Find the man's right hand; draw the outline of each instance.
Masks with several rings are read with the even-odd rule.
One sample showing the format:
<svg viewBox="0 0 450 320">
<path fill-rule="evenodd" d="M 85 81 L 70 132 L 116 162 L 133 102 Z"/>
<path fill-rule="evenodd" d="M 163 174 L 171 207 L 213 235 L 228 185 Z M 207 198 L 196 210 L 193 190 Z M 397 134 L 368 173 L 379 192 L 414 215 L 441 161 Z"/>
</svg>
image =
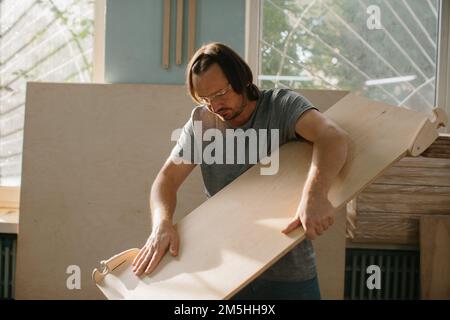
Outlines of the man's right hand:
<svg viewBox="0 0 450 320">
<path fill-rule="evenodd" d="M 132 264 L 134 273 L 138 276 L 142 275 L 143 273 L 150 274 L 155 269 L 168 249 L 172 256 L 177 256 L 179 248 L 179 237 L 176 229 L 170 221 L 163 221 L 154 226 L 152 232 L 143 248 L 139 251 Z"/>
</svg>

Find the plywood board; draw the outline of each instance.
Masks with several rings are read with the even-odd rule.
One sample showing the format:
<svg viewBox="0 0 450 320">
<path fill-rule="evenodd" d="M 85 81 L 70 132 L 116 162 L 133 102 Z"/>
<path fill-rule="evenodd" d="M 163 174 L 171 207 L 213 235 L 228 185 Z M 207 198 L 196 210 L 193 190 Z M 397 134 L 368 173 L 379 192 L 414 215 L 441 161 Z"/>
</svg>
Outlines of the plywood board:
<svg viewBox="0 0 450 320">
<path fill-rule="evenodd" d="M 20 187 L 0 187 L 0 233 L 18 234 L 19 213 L 20 193 Z"/>
<path fill-rule="evenodd" d="M 339 300 L 344 299 L 345 262 L 346 240 L 346 208 L 341 208 L 336 214 L 334 223 L 324 234 L 313 241 L 313 245 L 316 255 L 316 260 L 318 277 L 321 296 L 322 299 L 327 299 Z"/>
<path fill-rule="evenodd" d="M 20 187 L 0 187 L 0 208 L 12 208 L 17 209 L 19 208 L 20 200 Z"/>
<path fill-rule="evenodd" d="M 356 204 L 356 212 L 386 212 L 409 213 L 445 214 L 450 213 L 450 186 L 424 186 L 383 184 L 375 183 L 368 187 L 357 197 Z"/>
<path fill-rule="evenodd" d="M 162 64 L 163 68 L 168 69 L 170 65 L 170 34 L 171 6 L 171 0 L 164 0 L 163 17 L 163 40 L 162 49 L 163 47 L 162 54 Z"/>
<path fill-rule="evenodd" d="M 450 299 L 450 216 L 425 216 L 421 218 L 420 225 L 421 283 L 421 299 Z"/>
<path fill-rule="evenodd" d="M 196 18 L 197 5 L 196 0 L 187 0 L 189 1 L 188 6 L 188 41 L 187 39 L 188 45 L 187 43 L 188 51 L 188 60 L 190 60 L 193 56 L 195 52 L 196 48 L 196 30 L 197 20 L 196 22 L 197 16 Z"/>
<path fill-rule="evenodd" d="M 13 234 L 17 234 L 18 232 L 19 218 L 19 210 L 17 209 L 6 209 L 0 208 L 0 234 L 2 233 Z"/>
<path fill-rule="evenodd" d="M 177 0 L 176 9 L 176 64 L 178 65 L 182 64 L 183 33 L 183 14 L 184 10 L 183 8 L 184 0 Z"/>
<path fill-rule="evenodd" d="M 296 142 L 282 146 L 279 151 L 280 169 L 276 175 L 260 176 L 260 165 L 254 166 L 188 215 L 177 224 L 183 246 L 180 255 L 176 258 L 165 256 L 153 275 L 139 278 L 131 272 L 130 264 L 137 251 L 132 249 L 111 259 L 104 264 L 107 268 L 104 273 L 94 271 L 93 277 L 101 291 L 110 298 L 157 299 L 226 299 L 231 297 L 275 262 L 304 238 L 304 233 L 300 228 L 288 236 L 279 232 L 290 220 L 299 202 L 302 188 L 311 162 L 312 144 Z M 339 210 L 360 191 L 390 166 L 411 151 L 424 150 L 437 136 L 436 123 L 432 124 L 424 114 L 384 104 L 349 94 L 326 111 L 326 115 L 347 131 L 352 139 L 347 162 L 332 186 L 329 195 L 330 202 Z"/>
<path fill-rule="evenodd" d="M 29 83 L 27 88 L 21 199 L 15 298 L 20 299 L 93 299 L 104 298 L 92 282 L 90 273 L 98 264 L 99 257 L 112 255 L 117 251 L 144 244 L 151 230 L 148 200 L 151 184 L 174 144 L 170 139 L 172 130 L 182 127 L 190 116 L 193 105 L 183 86 L 146 85 L 142 84 L 69 84 Z M 182 187 L 179 194 L 176 221 L 199 205 L 205 198 L 199 170 L 195 170 Z M 66 286 L 66 268 L 72 264 L 81 268 L 81 290 L 68 290 Z"/>
</svg>

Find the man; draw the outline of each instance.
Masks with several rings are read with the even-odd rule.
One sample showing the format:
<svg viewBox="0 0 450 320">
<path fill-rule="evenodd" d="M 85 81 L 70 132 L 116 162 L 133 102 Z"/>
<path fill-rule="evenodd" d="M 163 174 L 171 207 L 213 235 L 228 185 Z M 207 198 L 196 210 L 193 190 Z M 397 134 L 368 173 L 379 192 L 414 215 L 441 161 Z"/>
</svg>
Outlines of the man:
<svg viewBox="0 0 450 320">
<path fill-rule="evenodd" d="M 175 257 L 179 249 L 179 238 L 172 219 L 176 204 L 176 193 L 179 187 L 196 166 L 193 155 L 185 153 L 199 145 L 203 151 L 212 141 L 202 141 L 202 133 L 211 128 L 217 129 L 223 132 L 228 129 L 279 130 L 279 146 L 291 140 L 305 139 L 313 143 L 313 155 L 312 162 L 297 211 L 292 220 L 281 232 L 288 233 L 302 225 L 305 230 L 307 239 L 298 245 L 259 277 L 235 296 L 236 299 L 320 299 L 314 252 L 311 241 L 328 229 L 333 223 L 334 210 L 327 197 L 332 182 L 344 164 L 347 156 L 348 138 L 345 132 L 322 114 L 303 97 L 293 91 L 282 89 L 260 90 L 254 85 L 251 70 L 241 57 L 230 48 L 220 43 L 210 43 L 199 49 L 192 58 L 187 68 L 187 85 L 191 96 L 198 105 L 193 111 L 175 147 L 153 183 L 150 196 L 153 229 L 146 243 L 133 261 L 133 271 L 138 275 L 152 273 L 167 250 Z M 209 163 L 201 162 L 201 169 L 206 190 L 208 196 L 212 196 L 252 166 L 250 163 Z M 203 132 L 197 133 L 193 125 L 197 121 L 201 122 Z M 270 148 L 272 142 L 267 140 L 265 147 Z M 245 148 L 251 147 L 246 143 Z"/>
</svg>

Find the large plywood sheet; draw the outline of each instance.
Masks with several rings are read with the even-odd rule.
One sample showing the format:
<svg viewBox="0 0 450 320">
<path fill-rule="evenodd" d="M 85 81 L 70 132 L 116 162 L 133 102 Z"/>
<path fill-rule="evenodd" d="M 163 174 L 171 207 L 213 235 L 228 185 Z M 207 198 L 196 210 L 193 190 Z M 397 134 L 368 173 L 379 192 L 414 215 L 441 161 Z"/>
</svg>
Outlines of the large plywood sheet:
<svg viewBox="0 0 450 320">
<path fill-rule="evenodd" d="M 450 300 L 450 216 L 422 216 L 420 222 L 420 250 L 421 272 L 421 299 L 441 299 Z"/>
<path fill-rule="evenodd" d="M 349 91 L 337 90 L 324 90 L 304 89 L 300 89 L 296 91 L 301 94 L 309 100 L 314 106 L 318 107 L 321 112 L 324 112 L 343 98 L 349 93 Z"/>
<path fill-rule="evenodd" d="M 97 266 L 99 257 L 111 255 L 120 250 L 143 245 L 151 229 L 148 201 L 150 186 L 174 143 L 170 139 L 172 130 L 182 127 L 190 115 L 193 106 L 183 86 L 124 84 L 111 85 L 30 83 L 27 88 L 22 179 L 15 299 L 89 299 L 104 298 L 91 281 L 91 270 Z M 178 199 L 177 219 L 196 207 L 205 199 L 199 170 L 196 170 L 181 189 Z M 81 290 L 69 290 L 66 286 L 67 268 L 72 265 L 79 266 L 81 271 Z"/>
<path fill-rule="evenodd" d="M 321 298 L 324 299 L 344 299 L 345 270 L 346 244 L 346 208 L 344 207 L 335 213 L 335 220 L 333 225 L 322 235 L 314 240 L 313 244 L 316 256 L 316 262 Z"/>
<path fill-rule="evenodd" d="M 276 175 L 260 176 L 260 165 L 256 165 L 196 209 L 178 223 L 181 241 L 184 245 L 177 259 L 166 255 L 153 275 L 137 278 L 131 271 L 130 264 L 138 250 L 131 249 L 105 262 L 106 272 L 94 271 L 93 277 L 101 291 L 110 299 L 226 299 L 231 297 L 276 261 L 304 238 L 304 233 L 300 228 L 288 236 L 280 232 L 295 212 L 311 161 L 312 144 L 296 142 L 282 146 L 279 151 L 280 169 Z M 347 131 L 352 138 L 347 161 L 329 192 L 329 200 L 339 210 L 360 191 L 390 166 L 409 152 L 424 150 L 437 136 L 437 123 L 431 123 L 424 114 L 384 104 L 348 94 L 326 111 L 326 115 Z"/>
</svg>

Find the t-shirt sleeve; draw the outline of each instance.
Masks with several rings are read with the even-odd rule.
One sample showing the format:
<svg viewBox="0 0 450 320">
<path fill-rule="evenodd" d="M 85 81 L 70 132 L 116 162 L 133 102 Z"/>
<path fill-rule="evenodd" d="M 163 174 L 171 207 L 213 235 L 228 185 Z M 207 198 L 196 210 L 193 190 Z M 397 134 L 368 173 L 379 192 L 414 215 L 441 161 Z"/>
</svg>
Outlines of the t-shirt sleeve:
<svg viewBox="0 0 450 320">
<path fill-rule="evenodd" d="M 192 118 L 191 117 L 181 129 L 179 137 L 177 141 L 170 154 L 170 157 L 174 159 L 182 159 L 186 163 L 194 163 L 195 161 L 194 153 L 196 149 L 195 146 L 194 131 Z"/>
<path fill-rule="evenodd" d="M 280 128 L 281 134 L 285 135 L 286 140 L 291 140 L 302 139 L 296 132 L 295 128 L 297 120 L 299 119 L 302 114 L 308 110 L 314 109 L 319 111 L 317 107 L 313 106 L 307 99 L 300 94 L 294 91 L 290 90 L 280 90 L 277 99 L 282 112 L 281 113 L 282 115 L 280 119 Z"/>
</svg>

